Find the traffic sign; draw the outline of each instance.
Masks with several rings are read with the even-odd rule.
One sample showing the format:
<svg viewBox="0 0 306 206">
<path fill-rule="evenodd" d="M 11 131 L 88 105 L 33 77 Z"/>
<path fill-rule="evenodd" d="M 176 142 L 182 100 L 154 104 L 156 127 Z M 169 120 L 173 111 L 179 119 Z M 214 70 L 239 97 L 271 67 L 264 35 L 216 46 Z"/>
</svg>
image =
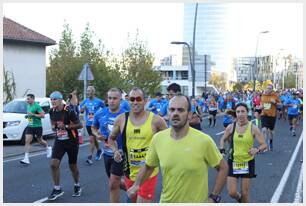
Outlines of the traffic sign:
<svg viewBox="0 0 306 206">
<path fill-rule="evenodd" d="M 78 80 L 86 80 L 84 79 L 89 80 L 91 81 L 94 80 L 94 77 L 92 72 L 88 64 L 89 63 L 87 63 L 83 65 L 83 68 L 80 74 L 79 75 Z"/>
</svg>

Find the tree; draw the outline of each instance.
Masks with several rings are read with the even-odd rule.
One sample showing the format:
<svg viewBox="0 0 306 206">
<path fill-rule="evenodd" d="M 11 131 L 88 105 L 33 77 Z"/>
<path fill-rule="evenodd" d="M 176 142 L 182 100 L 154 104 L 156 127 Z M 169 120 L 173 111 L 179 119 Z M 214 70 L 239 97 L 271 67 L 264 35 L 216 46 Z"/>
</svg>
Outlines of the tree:
<svg viewBox="0 0 306 206">
<path fill-rule="evenodd" d="M 285 76 L 284 81 L 284 87 L 287 88 L 295 88 L 296 84 L 295 86 L 296 82 L 296 75 L 292 73 L 289 73 Z"/>
<path fill-rule="evenodd" d="M 4 79 L 3 84 L 3 90 L 4 96 L 3 94 L 4 101 L 2 102 L 6 103 L 14 99 L 14 98 L 16 94 L 16 85 L 13 73 L 9 71 L 6 71 L 4 67 L 3 68 L 3 75 Z"/>
<path fill-rule="evenodd" d="M 226 73 L 222 73 L 212 72 L 211 77 L 209 81 L 209 85 L 210 84 L 214 85 L 217 89 L 221 91 L 225 91 L 226 90 L 227 78 L 225 74 Z"/>
<path fill-rule="evenodd" d="M 236 91 L 234 92 L 239 91 L 243 90 L 244 84 L 240 82 L 238 82 L 234 84 L 233 87 L 233 91 Z"/>
<path fill-rule="evenodd" d="M 161 89 L 160 84 L 162 80 L 161 75 L 158 71 L 154 71 L 153 68 L 154 57 L 152 53 L 148 49 L 145 43 L 138 39 L 138 30 L 134 40 L 132 42 L 129 38 L 128 46 L 122 54 L 121 69 L 123 75 L 125 86 L 124 90 L 129 91 L 133 87 L 137 86 L 143 89 L 148 95 L 152 95 Z"/>
</svg>

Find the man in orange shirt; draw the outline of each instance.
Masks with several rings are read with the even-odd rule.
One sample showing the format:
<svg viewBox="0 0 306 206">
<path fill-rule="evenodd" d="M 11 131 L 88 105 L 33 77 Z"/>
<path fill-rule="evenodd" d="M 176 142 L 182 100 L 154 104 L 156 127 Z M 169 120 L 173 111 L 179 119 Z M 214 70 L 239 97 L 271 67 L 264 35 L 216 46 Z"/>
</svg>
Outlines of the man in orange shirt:
<svg viewBox="0 0 306 206">
<path fill-rule="evenodd" d="M 262 111 L 261 115 L 262 131 L 266 140 L 269 138 L 269 150 L 272 151 L 273 149 L 273 144 L 274 128 L 276 120 L 277 104 L 281 103 L 279 98 L 277 94 L 273 92 L 273 84 L 268 84 L 265 91 L 261 98 L 261 105 Z"/>
</svg>

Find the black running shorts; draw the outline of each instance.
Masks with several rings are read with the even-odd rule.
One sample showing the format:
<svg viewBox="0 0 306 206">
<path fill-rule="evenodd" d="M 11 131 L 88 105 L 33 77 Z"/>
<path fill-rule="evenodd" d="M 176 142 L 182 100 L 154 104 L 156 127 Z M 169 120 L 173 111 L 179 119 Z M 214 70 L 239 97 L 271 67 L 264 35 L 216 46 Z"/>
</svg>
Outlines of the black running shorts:
<svg viewBox="0 0 306 206">
<path fill-rule="evenodd" d="M 78 138 L 73 138 L 75 139 L 61 140 L 56 139 L 53 146 L 52 151 L 52 159 L 57 159 L 61 161 L 61 160 L 66 152 L 67 152 L 69 165 L 70 164 L 75 164 L 77 163 L 77 159 L 79 147 Z"/>
<path fill-rule="evenodd" d="M 113 174 L 117 176 L 123 176 L 124 172 L 123 174 L 123 162 L 125 161 L 122 161 L 119 163 L 115 161 L 114 161 L 113 157 L 109 156 L 104 154 L 103 156 L 104 160 L 105 169 L 108 177 L 110 177 L 110 174 Z"/>
<path fill-rule="evenodd" d="M 43 133 L 42 127 L 26 127 L 26 131 L 25 134 L 32 135 L 34 139 L 35 137 L 37 138 L 41 138 L 42 136 L 42 131 Z"/>
<path fill-rule="evenodd" d="M 255 159 L 248 161 L 249 173 L 247 174 L 233 174 L 233 164 L 232 160 L 228 160 L 228 164 L 229 168 L 228 176 L 233 177 L 240 178 L 238 177 L 243 178 L 256 178 L 257 175 L 255 173 Z"/>
<path fill-rule="evenodd" d="M 276 119 L 276 117 L 265 116 L 261 116 L 261 120 L 262 128 L 266 127 L 267 128 L 271 130 L 274 130 Z"/>
</svg>

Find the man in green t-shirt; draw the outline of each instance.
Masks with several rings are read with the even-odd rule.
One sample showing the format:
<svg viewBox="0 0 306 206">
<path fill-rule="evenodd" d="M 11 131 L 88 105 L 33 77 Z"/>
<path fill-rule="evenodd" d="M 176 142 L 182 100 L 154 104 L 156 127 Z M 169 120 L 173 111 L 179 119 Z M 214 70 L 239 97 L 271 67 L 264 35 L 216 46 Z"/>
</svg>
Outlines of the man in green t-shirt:
<svg viewBox="0 0 306 206">
<path fill-rule="evenodd" d="M 160 203 L 199 203 L 204 202 L 217 203 L 221 201 L 220 193 L 226 181 L 228 170 L 228 166 L 211 137 L 198 130 L 194 129 L 189 126 L 189 120 L 192 114 L 190 100 L 185 96 L 179 95 L 172 98 L 170 101 L 168 110 L 171 127 L 154 135 L 148 152 L 146 156 L 146 163 L 141 169 L 133 186 L 127 192 L 129 197 L 133 197 L 137 192 L 142 183 L 151 175 L 155 167 L 160 166 L 162 174 L 162 193 L 160 199 Z M 208 197 L 208 167 L 213 167 L 218 171 L 213 189 Z"/>
<path fill-rule="evenodd" d="M 29 157 L 29 153 L 32 140 L 36 137 L 38 142 L 46 148 L 47 152 L 47 158 L 50 158 L 52 153 L 52 148 L 48 147 L 48 143 L 42 137 L 42 127 L 41 118 L 44 118 L 45 114 L 39 104 L 35 102 L 35 96 L 32 94 L 28 94 L 26 100 L 28 104 L 27 107 L 27 114 L 25 117 L 28 121 L 28 125 L 25 132 L 25 154 L 24 159 L 20 160 L 20 163 L 26 165 L 30 164 Z"/>
</svg>

